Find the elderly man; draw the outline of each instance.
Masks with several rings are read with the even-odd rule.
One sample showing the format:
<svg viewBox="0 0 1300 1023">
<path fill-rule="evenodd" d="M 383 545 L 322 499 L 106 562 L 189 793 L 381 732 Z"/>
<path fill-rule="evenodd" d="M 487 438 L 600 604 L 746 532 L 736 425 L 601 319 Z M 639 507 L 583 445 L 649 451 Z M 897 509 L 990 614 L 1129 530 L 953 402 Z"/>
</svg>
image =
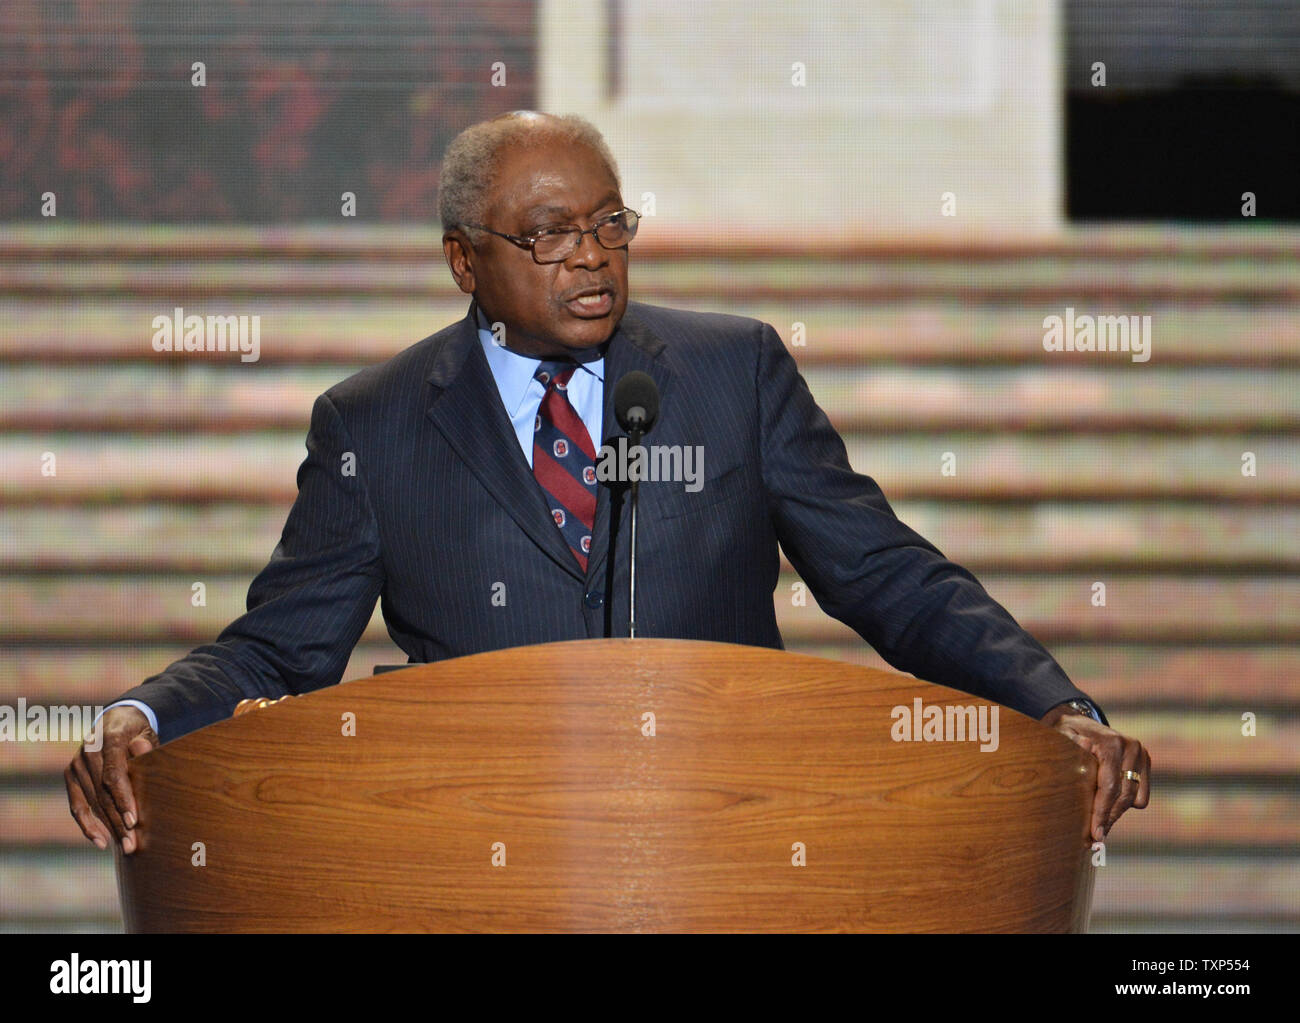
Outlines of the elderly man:
<svg viewBox="0 0 1300 1023">
<path fill-rule="evenodd" d="M 249 590 L 248 611 L 219 636 L 124 695 L 102 718 L 102 751 L 81 750 L 66 771 L 70 808 L 87 837 L 104 849 L 115 836 L 132 853 L 138 816 L 125 769 L 128 757 L 228 715 L 245 698 L 301 693 L 337 683 L 380 595 L 390 635 L 415 663 L 518 645 L 623 634 L 627 562 L 609 549 L 628 508 L 593 473 L 597 441 L 614 434 L 613 385 L 632 369 L 650 374 L 662 395 L 655 441 L 708 453 L 702 487 L 664 481 L 640 483 L 638 621 L 641 634 L 781 647 L 772 598 L 779 571 L 778 541 L 825 611 L 851 626 L 896 668 L 1012 706 L 1062 731 L 1100 761 L 1091 829 L 1099 840 L 1126 809 L 1148 804 L 1150 758 L 1139 742 L 1120 736 L 1051 658 L 973 578 L 896 518 L 874 481 L 851 470 L 842 444 L 773 328 L 758 321 L 629 303 L 628 259 L 638 215 L 624 206 L 615 162 L 599 133 L 585 121 L 518 111 L 469 128 L 453 141 L 443 163 L 440 199 L 445 256 L 458 287 L 472 298 L 467 318 L 333 387 L 315 402 L 297 498 L 273 557 Z"/>
</svg>

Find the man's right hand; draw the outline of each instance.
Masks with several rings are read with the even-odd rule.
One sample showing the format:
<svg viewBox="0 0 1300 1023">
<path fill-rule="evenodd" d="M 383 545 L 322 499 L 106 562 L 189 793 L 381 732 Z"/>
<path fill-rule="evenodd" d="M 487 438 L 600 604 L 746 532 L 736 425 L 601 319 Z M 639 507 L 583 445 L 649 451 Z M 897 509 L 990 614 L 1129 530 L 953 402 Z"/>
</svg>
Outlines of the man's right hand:
<svg viewBox="0 0 1300 1023">
<path fill-rule="evenodd" d="M 115 836 L 121 841 L 123 852 L 130 853 L 136 849 L 137 839 L 133 830 L 139 821 L 139 814 L 127 773 L 127 759 L 148 752 L 159 745 L 158 737 L 141 711 L 134 707 L 125 706 L 109 709 L 95 725 L 103 743 L 91 742 L 99 749 L 90 752 L 84 743 L 65 771 L 70 810 L 85 836 L 101 849 L 107 849 L 109 841 Z"/>
</svg>

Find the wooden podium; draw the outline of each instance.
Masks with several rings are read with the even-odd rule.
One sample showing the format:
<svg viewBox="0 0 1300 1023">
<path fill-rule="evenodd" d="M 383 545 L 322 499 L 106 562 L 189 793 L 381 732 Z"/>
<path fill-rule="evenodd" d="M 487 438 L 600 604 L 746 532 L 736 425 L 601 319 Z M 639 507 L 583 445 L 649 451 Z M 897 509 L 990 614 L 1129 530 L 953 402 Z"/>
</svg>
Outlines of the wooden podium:
<svg viewBox="0 0 1300 1023">
<path fill-rule="evenodd" d="M 1092 893 L 1088 824 L 1096 762 L 1068 739 L 1011 709 L 999 708 L 997 750 L 982 750 L 980 741 L 898 741 L 894 707 L 996 705 L 906 676 L 770 649 L 694 641 L 612 638 L 516 648 L 424 665 L 335 686 L 233 717 L 173 741 L 129 764 L 141 815 L 136 853 L 115 852 L 123 915 L 130 932 L 615 931 L 1080 931 L 1086 928 Z"/>
</svg>

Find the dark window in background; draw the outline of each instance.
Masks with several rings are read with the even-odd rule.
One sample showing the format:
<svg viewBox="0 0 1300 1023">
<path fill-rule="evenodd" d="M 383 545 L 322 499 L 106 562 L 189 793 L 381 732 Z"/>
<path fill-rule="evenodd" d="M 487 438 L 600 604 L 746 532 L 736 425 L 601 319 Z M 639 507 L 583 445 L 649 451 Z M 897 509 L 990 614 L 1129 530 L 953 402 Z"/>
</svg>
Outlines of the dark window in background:
<svg viewBox="0 0 1300 1023">
<path fill-rule="evenodd" d="M 1300 221 L 1300 4 L 1294 0 L 1067 0 L 1065 7 L 1067 74 L 1066 142 L 1067 212 L 1071 220 L 1167 219 L 1241 222 L 1242 192 L 1255 193 L 1258 220 Z M 1106 63 L 1106 87 L 1090 85 L 1096 60 Z"/>
<path fill-rule="evenodd" d="M 357 221 L 436 221 L 436 187 L 442 151 L 464 126 L 504 111 L 535 106 L 536 0 L 254 0 L 114 0 L 14 3 L 0 0 L 0 221 L 40 220 L 40 195 L 55 192 L 60 215 L 80 222 L 127 221 L 141 223 L 338 221 L 344 191 L 356 193 Z M 507 88 L 491 86 L 492 64 L 505 63 Z M 193 62 L 206 64 L 206 87 L 191 85 Z"/>
</svg>

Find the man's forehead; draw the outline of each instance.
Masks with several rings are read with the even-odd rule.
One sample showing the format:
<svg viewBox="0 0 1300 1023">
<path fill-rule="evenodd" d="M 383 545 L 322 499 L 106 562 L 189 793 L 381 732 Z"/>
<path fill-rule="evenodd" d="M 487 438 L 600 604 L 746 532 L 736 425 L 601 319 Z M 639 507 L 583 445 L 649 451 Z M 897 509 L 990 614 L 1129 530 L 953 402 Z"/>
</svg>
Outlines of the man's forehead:
<svg viewBox="0 0 1300 1023">
<path fill-rule="evenodd" d="M 508 146 L 502 154 L 497 176 L 499 182 L 507 188 L 532 192 L 560 186 L 567 182 L 575 168 L 583 175 L 589 174 L 612 179 L 611 171 L 599 153 L 584 146 L 564 145 L 548 142 Z"/>
</svg>

